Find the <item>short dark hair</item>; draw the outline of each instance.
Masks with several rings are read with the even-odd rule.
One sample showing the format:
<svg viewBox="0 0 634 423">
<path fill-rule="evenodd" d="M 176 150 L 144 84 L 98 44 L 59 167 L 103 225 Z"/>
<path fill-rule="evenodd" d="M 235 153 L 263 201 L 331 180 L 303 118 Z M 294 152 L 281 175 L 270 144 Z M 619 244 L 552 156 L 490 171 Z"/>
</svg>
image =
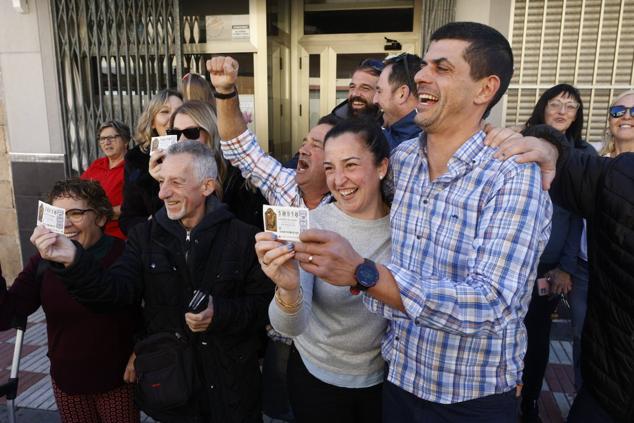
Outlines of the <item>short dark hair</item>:
<svg viewBox="0 0 634 423">
<path fill-rule="evenodd" d="M 471 44 L 465 49 L 463 57 L 470 67 L 470 75 L 473 80 L 479 80 L 491 75 L 496 75 L 500 80 L 500 87 L 485 111 L 483 118 L 487 117 L 490 111 L 498 102 L 506 91 L 513 74 L 513 55 L 511 47 L 507 39 L 499 32 L 490 26 L 473 22 L 451 22 L 437 29 L 431 36 L 431 41 L 437 41 L 445 39 L 452 39 L 465 41 Z"/>
<path fill-rule="evenodd" d="M 99 127 L 96 134 L 98 139 L 102 131 L 107 128 L 111 128 L 115 130 L 118 134 L 124 140 L 127 145 L 131 139 L 131 132 L 129 126 L 122 122 L 115 120 L 109 120 L 102 123 Z"/>
<path fill-rule="evenodd" d="M 105 192 L 100 183 L 94 180 L 86 180 L 75 177 L 70 179 L 60 180 L 55 183 L 48 195 L 47 203 L 52 204 L 55 199 L 69 197 L 80 200 L 85 200 L 90 208 L 95 210 L 97 217 L 105 217 L 110 220 L 114 215 L 112 207 Z"/>
<path fill-rule="evenodd" d="M 342 121 L 342 119 L 331 113 L 326 115 L 325 115 L 320 118 L 317 123 L 317 125 L 325 124 L 327 125 L 334 126 L 338 124 L 338 123 Z"/>
<path fill-rule="evenodd" d="M 378 78 L 384 67 L 382 60 L 372 58 L 368 58 L 361 61 L 359 65 L 354 69 L 353 74 L 358 71 L 362 71 L 370 74 Z"/>
<path fill-rule="evenodd" d="M 389 83 L 392 88 L 397 88 L 403 85 L 409 86 L 410 94 L 416 96 L 416 84 L 414 80 L 414 76 L 420 68 L 423 60 L 417 55 L 406 53 L 384 60 L 385 68 L 391 65 L 391 71 L 388 80 Z"/>
<path fill-rule="evenodd" d="M 575 99 L 579 106 L 576 114 L 575 119 L 565 133 L 568 139 L 574 143 L 580 141 L 584 122 L 583 107 L 583 102 L 580 93 L 574 86 L 563 83 L 551 87 L 542 94 L 534 107 L 532 114 L 526 122 L 526 127 L 530 127 L 536 125 L 545 123 L 545 113 L 548 102 L 552 99 L 563 93 Z"/>
<path fill-rule="evenodd" d="M 324 142 L 324 147 L 328 140 L 346 133 L 351 133 L 355 135 L 362 141 L 373 156 L 374 160 L 374 164 L 378 166 L 383 160 L 390 157 L 390 149 L 389 144 L 379 125 L 372 119 L 360 117 L 362 118 L 352 118 L 343 120 L 327 132 Z M 387 177 L 381 181 L 381 191 L 384 202 L 391 203 L 392 194 L 391 178 Z"/>
</svg>

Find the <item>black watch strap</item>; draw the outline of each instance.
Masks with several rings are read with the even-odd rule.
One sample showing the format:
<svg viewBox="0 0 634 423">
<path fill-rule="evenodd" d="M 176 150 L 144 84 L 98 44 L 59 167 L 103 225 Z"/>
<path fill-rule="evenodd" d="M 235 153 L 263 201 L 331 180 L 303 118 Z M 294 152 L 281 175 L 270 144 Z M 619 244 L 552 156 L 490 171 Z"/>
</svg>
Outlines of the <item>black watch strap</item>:
<svg viewBox="0 0 634 423">
<path fill-rule="evenodd" d="M 230 93 L 226 94 L 220 93 L 215 90 L 213 92 L 213 96 L 217 99 L 229 99 L 237 96 L 237 90 L 235 86 L 234 85 L 233 91 Z"/>
</svg>

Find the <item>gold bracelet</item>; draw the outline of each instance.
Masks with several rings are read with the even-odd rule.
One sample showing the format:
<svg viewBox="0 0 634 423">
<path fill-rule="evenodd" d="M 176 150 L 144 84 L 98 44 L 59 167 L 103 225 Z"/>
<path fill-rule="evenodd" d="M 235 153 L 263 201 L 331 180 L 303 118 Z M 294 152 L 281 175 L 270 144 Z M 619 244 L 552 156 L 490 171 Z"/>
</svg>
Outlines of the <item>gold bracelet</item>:
<svg viewBox="0 0 634 423">
<path fill-rule="evenodd" d="M 275 291 L 275 295 L 274 297 L 276 302 L 285 312 L 290 313 L 294 313 L 299 309 L 303 302 L 303 290 L 301 286 L 299 288 L 299 293 L 297 301 L 293 304 L 289 304 L 283 301 L 280 294 L 278 287 L 276 285 Z"/>
</svg>

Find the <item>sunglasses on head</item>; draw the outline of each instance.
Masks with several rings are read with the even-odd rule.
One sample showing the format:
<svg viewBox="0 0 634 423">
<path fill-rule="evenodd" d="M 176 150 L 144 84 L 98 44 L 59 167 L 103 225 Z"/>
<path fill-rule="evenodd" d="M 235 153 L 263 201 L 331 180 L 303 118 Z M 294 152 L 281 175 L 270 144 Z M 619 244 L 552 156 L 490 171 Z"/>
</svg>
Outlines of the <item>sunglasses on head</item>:
<svg viewBox="0 0 634 423">
<path fill-rule="evenodd" d="M 166 130 L 167 135 L 175 135 L 179 140 L 181 137 L 181 135 L 184 135 L 186 139 L 191 140 L 198 140 L 200 137 L 200 133 L 201 129 L 204 130 L 204 128 L 198 127 L 189 127 L 191 128 L 181 129 L 171 128 Z"/>
<path fill-rule="evenodd" d="M 628 107 L 621 105 L 617 105 L 609 108 L 609 114 L 611 118 L 619 118 L 623 116 L 629 111 L 630 116 L 634 118 L 634 107 Z"/>
<path fill-rule="evenodd" d="M 359 67 L 364 68 L 362 67 L 367 67 L 371 68 L 380 73 L 383 70 L 384 66 L 383 62 L 379 60 L 375 59 L 365 59 L 360 63 Z"/>
<path fill-rule="evenodd" d="M 409 88 L 412 93 L 416 93 L 416 84 L 411 75 L 409 67 L 408 56 L 415 56 L 408 53 L 402 53 L 398 55 L 387 59 L 384 61 L 385 65 L 404 63 L 403 64 L 407 80 L 407 84 Z"/>
</svg>

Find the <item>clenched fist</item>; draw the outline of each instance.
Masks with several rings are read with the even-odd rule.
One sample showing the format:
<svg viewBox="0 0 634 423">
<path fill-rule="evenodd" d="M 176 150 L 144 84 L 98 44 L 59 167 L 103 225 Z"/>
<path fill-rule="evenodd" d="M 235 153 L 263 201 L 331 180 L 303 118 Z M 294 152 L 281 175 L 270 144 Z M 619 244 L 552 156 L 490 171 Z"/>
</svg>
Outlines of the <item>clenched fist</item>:
<svg viewBox="0 0 634 423">
<path fill-rule="evenodd" d="M 239 65 L 237 61 L 231 57 L 227 56 L 217 56 L 207 60 L 206 65 L 207 69 L 210 73 L 211 82 L 216 90 L 218 92 L 222 94 L 229 94 L 233 92 L 237 80 Z"/>
</svg>

